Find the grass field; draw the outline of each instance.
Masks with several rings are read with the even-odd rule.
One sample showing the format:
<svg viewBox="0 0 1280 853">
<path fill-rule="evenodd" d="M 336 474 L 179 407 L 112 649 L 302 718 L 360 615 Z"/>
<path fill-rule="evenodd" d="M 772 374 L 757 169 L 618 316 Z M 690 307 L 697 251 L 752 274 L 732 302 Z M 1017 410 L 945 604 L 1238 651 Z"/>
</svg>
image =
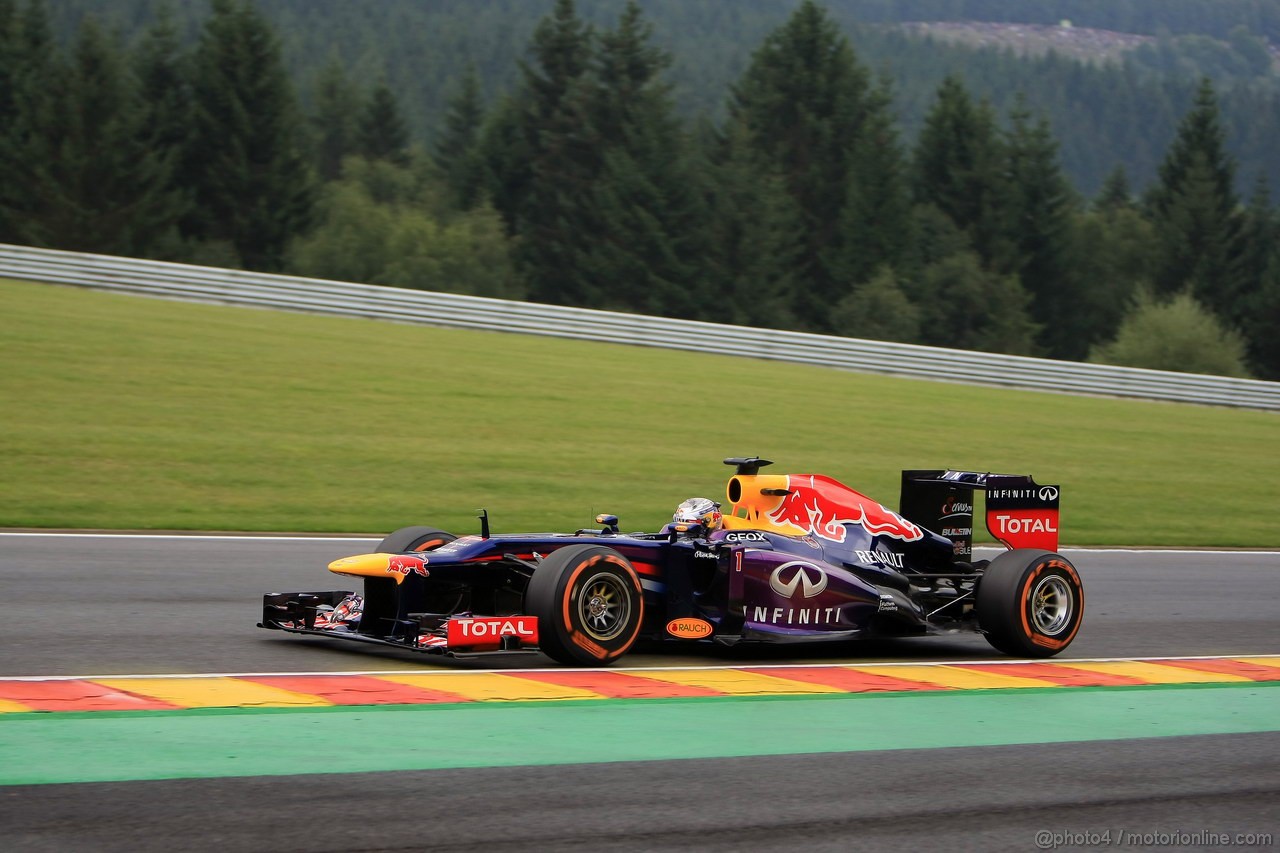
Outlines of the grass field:
<svg viewBox="0 0 1280 853">
<path fill-rule="evenodd" d="M 567 529 L 590 525 L 595 512 L 617 512 L 625 529 L 656 529 L 685 496 L 723 497 L 727 455 L 759 455 L 777 461 L 772 472 L 826 472 L 895 507 L 901 467 L 950 467 L 1023 473 L 1063 486 L 1063 543 L 1280 547 L 1280 416 L 1200 406 L 1051 395 L 864 375 L 804 366 L 639 348 L 175 302 L 0 280 L 0 527 L 379 532 L 418 522 L 474 533 L 476 508 L 489 508 L 495 531 Z"/>
</svg>

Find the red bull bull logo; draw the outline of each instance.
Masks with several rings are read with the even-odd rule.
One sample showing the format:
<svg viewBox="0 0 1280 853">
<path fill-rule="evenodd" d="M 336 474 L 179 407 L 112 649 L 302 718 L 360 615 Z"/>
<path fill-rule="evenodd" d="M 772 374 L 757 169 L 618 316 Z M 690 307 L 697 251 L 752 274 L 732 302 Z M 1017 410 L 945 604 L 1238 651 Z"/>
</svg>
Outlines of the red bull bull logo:
<svg viewBox="0 0 1280 853">
<path fill-rule="evenodd" d="M 844 543 L 847 533 L 845 525 L 857 523 L 873 535 L 885 535 L 905 541 L 915 541 L 924 537 L 922 529 L 886 507 L 837 481 L 818 475 L 792 475 L 787 478 L 787 491 L 776 508 L 768 513 L 767 519 L 780 528 L 794 527 L 801 535 L 812 534 L 833 542 Z"/>
<path fill-rule="evenodd" d="M 424 577 L 430 576 L 426 566 L 428 558 L 406 555 L 392 555 L 388 557 L 387 572 L 407 576 L 411 571 Z"/>
</svg>

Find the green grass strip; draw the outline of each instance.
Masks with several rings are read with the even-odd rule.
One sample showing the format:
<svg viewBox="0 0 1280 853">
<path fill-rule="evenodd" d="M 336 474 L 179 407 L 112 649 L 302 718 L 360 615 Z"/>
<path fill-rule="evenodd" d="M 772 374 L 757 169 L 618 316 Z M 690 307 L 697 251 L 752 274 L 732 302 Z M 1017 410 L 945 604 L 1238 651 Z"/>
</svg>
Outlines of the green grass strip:
<svg viewBox="0 0 1280 853">
<path fill-rule="evenodd" d="M 511 703 L 310 709 L 271 713 L 252 711 L 107 714 L 19 714 L 0 717 L 0 785 L 566 764 L 1062 742 L 1280 731 L 1276 682 L 1149 689 L 952 691 L 918 694 L 858 694 L 772 698 Z"/>
<path fill-rule="evenodd" d="M 656 529 L 689 495 L 723 496 L 729 470 L 719 463 L 726 456 L 758 454 L 777 461 L 771 472 L 827 472 L 889 505 L 897 505 L 901 468 L 933 467 L 1026 473 L 1063 486 L 1062 541 L 1072 545 L 1275 546 L 1274 485 L 1280 477 L 1280 416 L 1202 406 L 1059 395 L 868 375 L 803 365 L 511 334 L 498 334 L 170 301 L 0 280 L 0 408 L 0 527 L 381 532 L 423 522 L 460 533 L 476 532 L 475 508 L 489 508 L 496 532 L 576 529 L 601 512 L 618 513 L 625 530 Z M 680 431 L 695 423 L 699 441 L 682 441 Z"/>
</svg>

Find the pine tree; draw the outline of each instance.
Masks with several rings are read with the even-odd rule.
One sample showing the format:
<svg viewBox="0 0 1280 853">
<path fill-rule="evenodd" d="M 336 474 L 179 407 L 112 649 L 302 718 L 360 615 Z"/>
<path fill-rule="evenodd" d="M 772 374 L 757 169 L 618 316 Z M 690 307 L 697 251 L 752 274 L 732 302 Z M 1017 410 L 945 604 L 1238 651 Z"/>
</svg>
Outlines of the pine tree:
<svg viewBox="0 0 1280 853">
<path fill-rule="evenodd" d="M 997 270 L 1009 271 L 1013 264 L 1013 248 L 1008 241 L 1005 223 L 1008 189 L 1003 170 L 1005 158 L 993 111 L 987 103 L 975 104 L 959 77 L 947 76 L 939 87 L 935 100 L 926 117 L 915 150 L 915 197 L 917 202 L 932 204 L 949 217 L 967 236 L 986 267 Z"/>
<path fill-rule="evenodd" d="M 833 247 L 828 253 L 828 267 L 839 282 L 856 285 L 870 281 L 873 275 L 883 279 L 883 269 L 905 270 L 911 267 L 915 246 L 915 227 L 904 155 L 890 111 L 891 97 L 887 82 L 882 82 L 870 99 L 859 137 L 852 142 L 846 194 Z"/>
<path fill-rule="evenodd" d="M 357 152 L 368 160 L 385 160 L 399 166 L 407 166 L 409 162 L 409 135 L 407 127 L 401 115 L 398 103 L 388 83 L 383 79 L 375 86 L 362 112 L 357 130 Z"/>
<path fill-rule="evenodd" d="M 462 210 L 470 210 L 482 200 L 485 178 L 481 147 L 481 133 L 484 120 L 484 109 L 481 101 L 479 81 L 474 65 L 469 65 L 462 78 L 458 91 L 449 101 L 444 130 L 432 156 L 448 187 L 453 205 Z"/>
<path fill-rule="evenodd" d="M 518 266 L 527 284 L 531 299 L 557 304 L 601 304 L 608 283 L 588 280 L 580 272 L 594 223 L 588 203 L 600 172 L 603 150 L 588 117 L 592 88 L 590 66 L 594 53 L 594 33 L 577 15 L 573 0 L 558 0 L 552 13 L 538 24 L 531 43 L 532 64 L 522 64 L 522 84 L 515 121 L 516 143 L 528 157 L 500 179 L 508 188 L 494 202 L 510 206 L 501 210 L 520 239 L 516 249 Z"/>
<path fill-rule="evenodd" d="M 149 148 L 146 119 L 135 80 L 118 45 L 100 30 L 93 18 L 86 18 L 80 26 L 63 99 L 57 157 L 31 166 L 36 188 L 43 202 L 36 219 L 46 244 L 77 251 L 129 255 L 144 255 L 155 240 L 173 225 L 176 205 L 169 188 L 169 160 Z"/>
<path fill-rule="evenodd" d="M 1117 164 L 1115 168 L 1109 173 L 1093 202 L 1094 209 L 1105 212 L 1112 212 L 1123 209 L 1131 209 L 1134 205 L 1134 197 L 1126 170 L 1122 164 Z"/>
<path fill-rule="evenodd" d="M 180 149 L 187 141 L 191 119 L 191 84 L 187 57 L 183 53 L 171 7 L 166 2 L 159 7 L 155 21 L 144 33 L 134 56 L 134 67 L 145 112 L 144 124 L 149 134 L 151 145 L 167 155 L 170 150 Z"/>
<path fill-rule="evenodd" d="M 1004 139 L 1007 184 L 1005 241 L 1012 246 L 1012 270 L 1031 297 L 1030 316 L 1040 327 L 1039 344 L 1047 356 L 1069 359 L 1085 358 L 1092 339 L 1091 320 L 1074 310 L 1084 284 L 1075 273 L 1072 209 L 1074 205 L 1073 193 L 1058 164 L 1057 145 L 1044 118 L 1033 123 L 1021 99 L 1012 112 L 1011 125 Z"/>
<path fill-rule="evenodd" d="M 1077 211 L 1071 231 L 1075 245 L 1071 251 L 1073 276 L 1077 284 L 1072 304 L 1064 306 L 1065 318 L 1072 324 L 1087 324 L 1087 330 L 1081 336 L 1091 347 L 1112 339 L 1127 314 L 1138 291 L 1149 286 L 1153 264 L 1155 239 L 1153 226 L 1136 208 L 1122 207 L 1117 209 Z"/>
<path fill-rule="evenodd" d="M 1247 313 L 1245 305 L 1249 293 L 1255 289 L 1256 282 L 1260 280 L 1269 262 L 1271 253 L 1277 248 L 1277 240 L 1280 236 L 1280 218 L 1271 203 L 1270 187 L 1265 175 L 1260 174 L 1257 178 L 1247 206 L 1241 211 L 1238 268 L 1243 298 L 1232 305 L 1232 311 L 1225 319 L 1239 326 Z"/>
<path fill-rule="evenodd" d="M 166 258 L 179 255 L 177 225 L 190 215 L 194 192 L 180 177 L 183 156 L 188 144 L 192 118 L 192 88 L 190 77 L 189 59 L 182 50 L 170 5 L 164 2 L 159 7 L 155 21 L 145 32 L 133 56 L 134 73 L 137 79 L 142 115 L 140 131 L 146 151 L 156 158 L 163 175 L 166 202 L 165 221 L 156 224 L 160 230 L 148 250 L 150 256 Z"/>
<path fill-rule="evenodd" d="M 0 0 L 0 242 L 17 242 L 19 236 L 15 225 L 10 225 L 10 220 L 17 221 L 21 205 L 14 181 L 20 168 L 17 156 L 19 150 L 15 130 L 19 117 L 16 89 L 20 72 L 18 43 L 19 35 L 19 23 L 15 0 Z"/>
<path fill-rule="evenodd" d="M 20 11 L 11 6 L 0 6 L 0 99 L 0 195 L 0 242 L 47 246 L 54 237 L 45 230 L 43 219 L 49 201 L 43 197 L 41 187 L 47 180 L 46 167 L 56 159 L 62 133 L 60 124 L 65 111 L 69 72 L 62 56 L 55 46 L 45 6 L 40 0 L 29 0 Z"/>
<path fill-rule="evenodd" d="M 1280 242 L 1274 243 L 1266 264 L 1253 289 L 1246 299 L 1247 315 L 1243 327 L 1247 340 L 1250 361 L 1256 373 L 1262 378 L 1280 382 Z"/>
<path fill-rule="evenodd" d="M 18 55 L 19 22 L 16 0 L 0 0 L 0 128 L 6 127 L 16 118 L 17 110 L 14 91 L 19 70 L 17 66 Z"/>
<path fill-rule="evenodd" d="M 194 56 L 193 129 L 183 168 L 195 190 L 195 207 L 185 229 L 195 240 L 219 242 L 230 246 L 241 264 L 251 269 L 276 270 L 281 266 L 286 245 L 310 220 L 314 189 L 302 147 L 303 130 L 291 87 L 284 71 L 278 38 L 249 0 L 212 0 L 212 13 L 207 20 Z"/>
<path fill-rule="evenodd" d="M 574 0 L 557 0 L 552 12 L 538 23 L 530 41 L 529 60 L 519 62 L 521 80 L 515 95 L 503 101 L 484 130 L 482 142 L 490 195 L 513 236 L 522 236 L 539 225 L 538 218 L 554 211 L 554 188 L 558 175 L 570 191 L 577 190 L 593 168 L 592 145 L 583 138 L 590 130 L 580 126 L 575 99 L 580 99 L 582 78 L 587 73 L 594 49 L 594 33 L 577 15 Z M 537 175 L 544 198 L 540 206 L 530 201 Z M 529 215 L 529 206 L 542 207 L 536 216 Z"/>
<path fill-rule="evenodd" d="M 355 152 L 359 105 L 359 95 L 347 76 L 344 65 L 335 54 L 331 56 L 316 78 L 313 95 L 314 108 L 309 120 L 315 155 L 315 169 L 321 180 L 330 182 L 342 178 L 343 160 Z"/>
<path fill-rule="evenodd" d="M 597 227 L 592 202 L 602 166 L 603 151 L 590 126 L 586 105 L 589 94 L 584 80 L 572 86 L 559 109 L 544 126 L 543 148 L 534 162 L 527 194 L 521 206 L 517 260 L 532 300 L 554 304 L 577 305 L 601 304 L 610 299 L 609 283 L 589 278 L 582 266 Z"/>
<path fill-rule="evenodd" d="M 1217 99 L 1212 85 L 1206 77 L 1198 89 L 1194 105 L 1185 116 L 1159 170 L 1159 180 L 1150 192 L 1148 204 L 1157 232 L 1161 258 L 1153 280 L 1158 295 L 1170 295 L 1189 289 L 1199 302 L 1224 317 L 1230 317 L 1241 294 L 1239 277 L 1240 227 L 1239 201 L 1234 188 L 1235 162 L 1225 151 L 1225 134 L 1221 127 Z"/>
<path fill-rule="evenodd" d="M 602 33 L 586 113 L 601 148 L 601 165 L 580 220 L 591 225 L 581 265 L 565 273 L 583 275 L 582 291 L 607 283 L 607 296 L 644 313 L 674 316 L 695 316 L 713 307 L 714 301 L 697 298 L 695 260 L 703 255 L 697 241 L 702 220 L 693 176 L 687 165 L 684 142 L 674 115 L 669 86 L 660 77 L 670 61 L 668 54 L 651 45 L 652 33 L 636 2 L 628 2 L 615 29 Z"/>
<path fill-rule="evenodd" d="M 54 46 L 43 4 L 31 2 L 16 20 L 10 6 L 0 10 L 0 51 L 8 82 L 0 107 L 10 115 L 0 128 L 0 240 L 107 254 L 143 255 L 167 234 L 176 213 L 175 197 L 169 188 L 168 161 L 149 147 L 148 128 L 136 80 L 118 43 L 103 33 L 92 17 L 84 19 L 77 33 L 70 63 Z"/>
<path fill-rule="evenodd" d="M 1257 374 L 1266 379 L 1280 379 L 1280 214 L 1271 206 L 1269 186 L 1264 176 L 1259 176 L 1249 203 L 1242 216 L 1240 272 L 1242 286 L 1240 296 L 1232 305 L 1226 320 L 1245 334 L 1250 360 Z"/>
<path fill-rule="evenodd" d="M 526 132 L 526 113 L 519 93 L 501 96 L 481 127 L 478 145 L 483 190 L 501 217 L 508 237 L 517 236 L 521 224 L 520 213 L 527 195 L 532 175 L 530 164 L 533 158 L 534 142 Z"/>
<path fill-rule="evenodd" d="M 721 138 L 708 138 L 703 145 L 708 148 L 702 185 L 706 215 L 704 230 L 703 291 L 720 295 L 726 321 L 742 325 L 778 328 L 798 328 L 798 324 L 791 312 L 802 232 L 800 212 L 783 179 L 749 142 L 747 130 L 739 121 L 729 121 Z"/>
<path fill-rule="evenodd" d="M 795 314 L 809 328 L 828 329 L 831 309 L 849 287 L 836 269 L 841 265 L 839 245 L 853 223 L 841 219 L 852 190 L 872 192 L 872 188 L 854 180 L 851 164 L 860 158 L 859 146 L 877 131 L 874 115 L 881 102 L 871 93 L 869 72 L 858 62 L 849 43 L 823 9 L 812 0 L 804 0 L 785 24 L 768 36 L 737 83 L 732 86 L 729 108 L 731 119 L 746 126 L 751 144 L 766 158 L 771 170 L 781 176 L 803 219 L 802 244 L 797 252 Z"/>
</svg>

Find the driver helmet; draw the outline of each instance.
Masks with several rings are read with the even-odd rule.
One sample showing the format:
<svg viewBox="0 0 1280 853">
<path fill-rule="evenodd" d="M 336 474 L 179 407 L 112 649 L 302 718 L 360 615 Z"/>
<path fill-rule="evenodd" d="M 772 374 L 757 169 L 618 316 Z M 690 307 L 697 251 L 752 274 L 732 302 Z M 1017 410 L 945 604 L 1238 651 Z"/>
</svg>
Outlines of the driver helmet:
<svg viewBox="0 0 1280 853">
<path fill-rule="evenodd" d="M 673 526 L 679 532 L 708 534 L 721 528 L 723 524 L 723 518 L 719 504 L 707 498 L 695 497 L 681 502 L 673 516 Z"/>
</svg>

